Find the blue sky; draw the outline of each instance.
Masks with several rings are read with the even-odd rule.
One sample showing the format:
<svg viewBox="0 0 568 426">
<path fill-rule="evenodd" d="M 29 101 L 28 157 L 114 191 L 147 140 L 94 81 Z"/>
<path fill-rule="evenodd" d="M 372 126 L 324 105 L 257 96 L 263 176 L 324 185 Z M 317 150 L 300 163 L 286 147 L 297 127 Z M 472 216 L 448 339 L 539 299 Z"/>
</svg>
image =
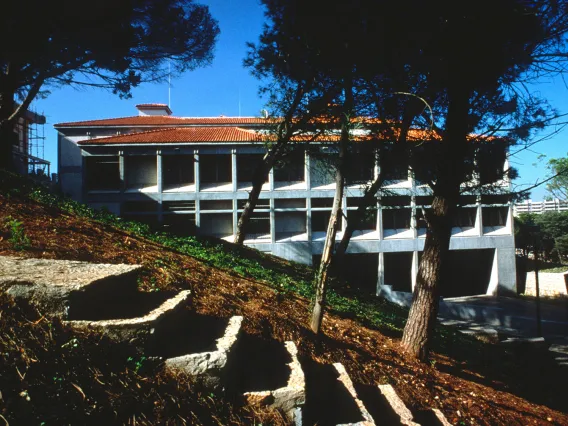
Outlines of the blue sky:
<svg viewBox="0 0 568 426">
<path fill-rule="evenodd" d="M 241 65 L 246 53 L 246 41 L 256 42 L 261 32 L 264 19 L 263 10 L 258 0 L 200 0 L 199 2 L 208 5 L 213 16 L 218 20 L 221 32 L 215 51 L 215 57 L 211 66 L 188 73 L 172 81 L 171 107 L 175 116 L 238 116 L 258 116 L 263 106 L 263 100 L 258 97 L 258 81 Z M 52 124 L 63 122 L 136 115 L 135 105 L 139 103 L 155 102 L 168 103 L 168 84 L 145 84 L 134 90 L 132 99 L 120 100 L 117 96 L 103 90 L 90 89 L 78 90 L 68 88 L 54 89 L 49 97 L 34 102 L 32 108 L 46 116 L 45 158 L 52 162 L 52 171 L 57 171 L 56 156 L 56 146 L 57 136 Z M 536 165 L 538 154 L 545 154 L 549 159 L 568 155 L 568 128 L 557 135 L 512 158 L 512 165 L 518 168 L 521 177 L 514 184 L 529 186 L 546 177 L 545 160 Z M 568 112 L 568 91 L 561 79 L 545 81 L 533 87 L 542 93 L 561 112 Z M 532 191 L 532 199 L 541 200 L 546 192 L 542 187 Z"/>
</svg>

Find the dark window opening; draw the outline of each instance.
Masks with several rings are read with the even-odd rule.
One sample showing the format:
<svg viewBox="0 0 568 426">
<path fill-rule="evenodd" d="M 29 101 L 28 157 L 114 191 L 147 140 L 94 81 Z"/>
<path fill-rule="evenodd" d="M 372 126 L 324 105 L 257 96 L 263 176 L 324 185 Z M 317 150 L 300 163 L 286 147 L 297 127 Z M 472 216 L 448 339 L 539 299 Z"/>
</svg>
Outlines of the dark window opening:
<svg viewBox="0 0 568 426">
<path fill-rule="evenodd" d="M 119 190 L 121 185 L 120 178 L 119 161 L 118 157 L 112 156 L 107 157 L 86 157 L 86 186 L 88 190 Z"/>
<path fill-rule="evenodd" d="M 255 208 L 255 210 L 262 209 L 270 209 L 270 200 L 268 199 L 258 199 Z M 239 210 L 244 209 L 246 204 L 248 200 L 244 199 L 240 199 L 242 200 L 237 200 L 237 207 Z"/>
<path fill-rule="evenodd" d="M 401 209 L 383 209 L 382 211 L 383 229 L 410 229 L 411 213 L 411 209 L 407 208 Z"/>
<path fill-rule="evenodd" d="M 373 180 L 374 178 L 375 158 L 373 153 L 354 153 L 348 156 L 347 167 L 347 172 L 346 174 L 349 182 L 354 183 L 366 183 Z"/>
<path fill-rule="evenodd" d="M 158 209 L 158 202 L 154 201 L 128 201 L 123 204 L 122 210 L 124 213 L 143 212 L 156 212 Z"/>
<path fill-rule="evenodd" d="M 163 187 L 174 186 L 188 185 L 194 183 L 194 157 L 190 155 L 164 155 L 162 158 L 163 182 Z"/>
<path fill-rule="evenodd" d="M 410 207 L 411 203 L 411 197 L 409 196 L 386 196 L 381 198 L 380 203 L 382 206 L 391 207 L 389 206 L 398 207 Z"/>
<path fill-rule="evenodd" d="M 384 285 L 391 285 L 394 291 L 412 292 L 412 264 L 413 252 L 396 252 L 394 253 L 384 253 Z"/>
<path fill-rule="evenodd" d="M 277 212 L 275 215 L 275 232 L 277 240 L 287 238 L 306 233 L 306 212 Z"/>
<path fill-rule="evenodd" d="M 377 209 L 366 209 L 363 214 L 358 225 L 356 225 L 356 230 L 377 230 Z M 347 213 L 348 224 L 350 220 L 354 220 L 355 210 L 352 210 Z"/>
<path fill-rule="evenodd" d="M 274 178 L 275 182 L 299 182 L 305 180 L 305 155 L 304 150 L 295 150 L 284 157 L 274 168 Z"/>
<path fill-rule="evenodd" d="M 180 236 L 192 236 L 196 235 L 196 229 L 195 214 L 169 214 L 163 216 L 163 229 L 168 232 L 175 235 Z"/>
<path fill-rule="evenodd" d="M 246 232 L 248 238 L 270 238 L 270 213 L 253 213 L 250 218 L 250 220 Z"/>
<path fill-rule="evenodd" d="M 221 238 L 229 236 L 233 234 L 233 217 L 231 213 L 214 214 L 210 213 L 211 214 L 200 214 L 200 222 L 199 233 L 202 235 L 206 235 Z"/>
<path fill-rule="evenodd" d="M 276 199 L 275 198 L 274 203 L 276 209 L 298 208 L 305 208 L 306 206 L 306 200 L 304 199 Z"/>
<path fill-rule="evenodd" d="M 381 169 L 381 173 L 383 174 L 385 181 L 404 181 L 408 180 L 408 167 L 400 165 L 393 164 L 395 165 L 383 165 Z"/>
<path fill-rule="evenodd" d="M 232 181 L 232 174 L 231 155 L 223 154 L 219 154 L 217 155 L 200 155 L 199 160 L 200 181 L 205 184 L 210 183 L 227 183 Z"/>
<path fill-rule="evenodd" d="M 155 156 L 125 156 L 125 165 L 126 187 L 129 188 L 142 188 L 157 185 L 157 160 Z"/>
<path fill-rule="evenodd" d="M 483 207 L 482 209 L 483 227 L 503 227 L 507 225 L 508 207 Z"/>
<path fill-rule="evenodd" d="M 330 198 L 312 198 L 311 201 L 311 207 L 314 208 L 331 208 L 333 205 L 334 198 Z"/>
<path fill-rule="evenodd" d="M 162 203 L 162 208 L 164 212 L 183 211 L 195 211 L 195 200 L 188 200 L 186 201 L 166 201 Z"/>
<path fill-rule="evenodd" d="M 237 182 L 253 182 L 253 176 L 255 171 L 262 161 L 264 155 L 260 154 L 238 154 L 237 157 Z M 265 182 L 268 182 L 268 172 L 265 178 Z"/>
<path fill-rule="evenodd" d="M 331 211 L 312 211 L 311 216 L 312 232 L 327 232 L 327 227 L 328 229 L 329 222 L 331 215 Z M 338 218 L 338 231 L 342 231 L 342 222 L 343 222 L 342 218 Z"/>
<path fill-rule="evenodd" d="M 201 200 L 200 203 L 200 210 L 232 210 L 233 206 L 233 204 L 232 200 Z"/>
<path fill-rule="evenodd" d="M 475 227 L 476 218 L 477 210 L 476 208 L 458 208 L 455 213 L 453 219 L 453 227 L 466 228 L 470 228 Z"/>
<path fill-rule="evenodd" d="M 494 257 L 494 249 L 480 249 L 476 250 L 450 250 L 448 254 L 448 267 L 447 272 L 442 278 L 440 290 L 440 296 L 445 297 L 455 297 L 486 294 L 489 284 Z"/>
</svg>

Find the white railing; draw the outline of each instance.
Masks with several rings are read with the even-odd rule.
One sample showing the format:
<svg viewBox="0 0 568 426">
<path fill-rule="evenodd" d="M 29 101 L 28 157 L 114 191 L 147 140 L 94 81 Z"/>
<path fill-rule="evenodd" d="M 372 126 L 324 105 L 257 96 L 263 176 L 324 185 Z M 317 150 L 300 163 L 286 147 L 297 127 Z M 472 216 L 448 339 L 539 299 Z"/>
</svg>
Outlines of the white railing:
<svg viewBox="0 0 568 426">
<path fill-rule="evenodd" d="M 547 201 L 537 202 L 530 200 L 520 203 L 514 205 L 514 216 L 522 213 L 529 213 L 540 214 L 544 212 L 551 211 L 568 211 L 568 201 L 564 200 L 554 199 L 555 200 Z"/>
</svg>

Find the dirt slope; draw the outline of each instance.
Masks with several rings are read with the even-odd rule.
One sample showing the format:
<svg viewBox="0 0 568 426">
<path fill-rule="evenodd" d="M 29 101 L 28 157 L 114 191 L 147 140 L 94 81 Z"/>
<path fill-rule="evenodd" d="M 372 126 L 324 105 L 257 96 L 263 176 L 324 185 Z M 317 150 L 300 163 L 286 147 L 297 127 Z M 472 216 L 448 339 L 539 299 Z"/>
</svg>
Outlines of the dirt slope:
<svg viewBox="0 0 568 426">
<path fill-rule="evenodd" d="M 416 409 L 433 407 L 440 408 L 453 424 L 568 424 L 565 372 L 554 370 L 553 366 L 541 360 L 536 364 L 530 356 L 510 356 L 490 348 L 472 356 L 468 363 L 464 357 L 435 354 L 430 364 L 421 364 L 407 358 L 399 347 L 399 335 L 388 336 L 372 328 L 363 326 L 354 320 L 334 313 L 327 314 L 323 324 L 323 338 L 317 344 L 307 326 L 309 301 L 289 294 L 281 294 L 263 283 L 209 266 L 189 256 L 178 253 L 153 242 L 88 219 L 75 216 L 24 198 L 0 195 L 0 255 L 81 260 L 94 262 L 142 264 L 145 268 L 143 284 L 146 289 L 192 289 L 194 293 L 193 304 L 196 311 L 214 316 L 245 315 L 244 329 L 247 333 L 281 341 L 294 340 L 298 346 L 302 358 L 326 362 L 342 362 L 355 382 L 360 386 L 391 383 L 408 406 Z M 6 218 L 21 222 L 23 231 L 30 241 L 25 247 L 15 250 Z M 275 265 L 281 267 L 287 263 L 274 259 Z"/>
</svg>

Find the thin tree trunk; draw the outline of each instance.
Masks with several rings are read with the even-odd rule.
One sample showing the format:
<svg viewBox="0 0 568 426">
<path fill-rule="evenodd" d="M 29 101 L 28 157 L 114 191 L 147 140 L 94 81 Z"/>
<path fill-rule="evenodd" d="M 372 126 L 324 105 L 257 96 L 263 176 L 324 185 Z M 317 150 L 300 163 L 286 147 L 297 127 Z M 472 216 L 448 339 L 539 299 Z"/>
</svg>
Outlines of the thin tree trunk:
<svg viewBox="0 0 568 426">
<path fill-rule="evenodd" d="M 360 229 L 361 224 L 366 211 L 376 200 L 376 194 L 381 187 L 384 181 L 384 174 L 381 167 L 379 167 L 379 173 L 369 187 L 367 187 L 357 209 L 349 215 L 347 222 L 347 227 L 337 248 L 332 262 L 336 267 L 340 268 L 343 263 L 346 252 L 354 231 Z M 420 104 L 418 104 L 411 99 L 411 104 L 404 115 L 400 133 L 396 143 L 401 144 L 406 144 L 408 133 L 415 117 L 421 113 Z M 379 163 L 384 154 L 379 153 Z"/>
<path fill-rule="evenodd" d="M 449 101 L 445 132 L 437 167 L 437 181 L 433 189 L 434 199 L 429 213 L 426 218 L 428 227 L 423 255 L 419 266 L 412 304 L 402 338 L 402 346 L 408 353 L 422 361 L 428 360 L 429 348 L 439 307 L 439 294 L 441 283 L 445 278 L 451 234 L 451 221 L 459 200 L 460 188 L 463 178 L 463 164 L 467 150 L 469 93 L 461 82 L 454 86 L 448 92 Z"/>
<path fill-rule="evenodd" d="M 234 239 L 234 244 L 243 245 L 246 235 L 246 230 L 258 201 L 261 190 L 268 177 L 270 171 L 274 165 L 276 160 L 279 158 L 298 127 L 298 124 L 294 125 L 293 120 L 297 109 L 301 102 L 305 92 L 305 87 L 298 84 L 294 99 L 284 119 L 283 123 L 279 123 L 278 138 L 276 142 L 264 156 L 262 161 L 258 164 L 253 174 L 252 189 L 237 224 L 237 232 Z"/>
<path fill-rule="evenodd" d="M 375 179 L 370 186 L 366 188 L 364 195 L 360 200 L 360 204 L 356 210 L 350 214 L 347 221 L 347 225 L 340 242 L 336 250 L 333 261 L 334 265 L 342 265 L 343 260 L 354 231 L 360 229 L 361 224 L 368 207 L 371 206 L 376 199 L 376 194 L 381 187 L 384 181 L 382 172 Z"/>
<path fill-rule="evenodd" d="M 335 243 L 337 230 L 342 216 L 341 211 L 341 207 L 343 196 L 345 178 L 344 173 L 348 145 L 350 137 L 350 120 L 353 108 L 353 83 L 351 77 L 345 79 L 344 86 L 345 98 L 342 118 L 341 135 L 339 147 L 339 152 L 335 178 L 336 190 L 328 227 L 323 251 L 316 282 L 316 291 L 314 304 L 311 321 L 311 329 L 315 334 L 319 334 L 324 312 L 326 293 L 329 274 Z"/>
</svg>

